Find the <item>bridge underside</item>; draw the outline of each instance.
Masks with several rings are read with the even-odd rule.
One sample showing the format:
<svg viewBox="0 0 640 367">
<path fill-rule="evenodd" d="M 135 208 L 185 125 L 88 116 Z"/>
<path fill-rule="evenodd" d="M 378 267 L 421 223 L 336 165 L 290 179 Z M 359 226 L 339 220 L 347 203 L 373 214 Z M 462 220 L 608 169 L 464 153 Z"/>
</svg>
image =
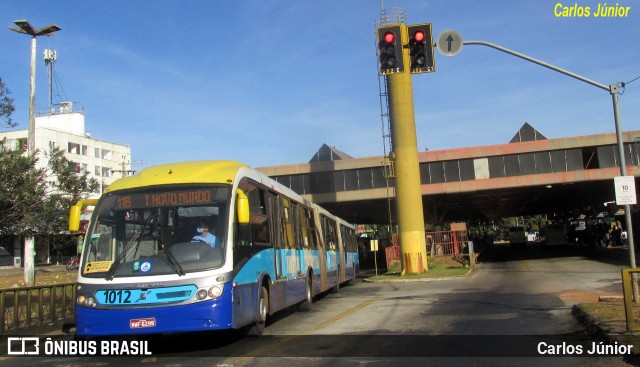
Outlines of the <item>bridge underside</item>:
<svg viewBox="0 0 640 367">
<path fill-rule="evenodd" d="M 424 215 L 426 223 L 441 224 L 448 222 L 543 214 L 560 214 L 569 217 L 588 213 L 591 209 L 604 210 L 604 203 L 615 201 L 614 177 L 620 176 L 620 169 L 616 135 L 610 133 L 567 138 L 512 142 L 508 144 L 422 152 L 418 152 Z M 393 197 L 393 180 L 384 178 L 393 171 L 382 157 L 365 157 L 334 160 L 260 168 L 263 172 L 289 188 L 353 223 L 387 224 L 391 214 L 395 212 Z M 626 160 L 626 175 L 636 177 L 636 188 L 640 182 L 640 129 L 623 133 L 623 149 Z"/>
<path fill-rule="evenodd" d="M 528 186 L 445 193 L 423 194 L 423 205 L 426 222 L 436 224 L 455 221 L 466 221 L 476 219 L 493 219 L 505 217 L 544 214 L 565 213 L 571 216 L 575 210 L 584 210 L 589 207 L 602 208 L 604 203 L 615 199 L 615 192 L 612 179 L 589 181 L 550 185 Z M 323 202 L 322 198 L 313 198 L 316 202 L 320 199 L 320 205 L 349 221 L 356 223 L 383 224 L 389 223 L 389 213 L 394 211 L 394 201 L 389 202 L 386 198 L 334 202 Z"/>
</svg>

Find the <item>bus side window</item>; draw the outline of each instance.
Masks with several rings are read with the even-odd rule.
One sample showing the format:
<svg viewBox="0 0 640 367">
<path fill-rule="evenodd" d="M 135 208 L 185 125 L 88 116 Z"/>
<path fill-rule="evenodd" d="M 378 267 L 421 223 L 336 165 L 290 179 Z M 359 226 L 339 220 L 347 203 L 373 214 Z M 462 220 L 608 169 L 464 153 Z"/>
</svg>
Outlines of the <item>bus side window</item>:
<svg viewBox="0 0 640 367">
<path fill-rule="evenodd" d="M 248 258 L 260 250 L 271 246 L 268 216 L 266 214 L 265 191 L 249 180 L 245 179 L 239 184 L 239 188 L 243 190 L 248 197 L 250 210 L 250 224 L 236 224 L 235 248 L 234 253 L 234 266 L 241 262 L 243 259 Z"/>
</svg>

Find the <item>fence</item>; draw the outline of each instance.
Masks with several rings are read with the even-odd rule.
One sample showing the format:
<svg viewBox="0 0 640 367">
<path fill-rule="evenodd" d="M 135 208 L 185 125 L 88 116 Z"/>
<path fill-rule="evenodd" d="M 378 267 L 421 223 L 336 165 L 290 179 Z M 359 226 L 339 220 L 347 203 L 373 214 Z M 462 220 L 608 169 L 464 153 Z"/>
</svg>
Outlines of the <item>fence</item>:
<svg viewBox="0 0 640 367">
<path fill-rule="evenodd" d="M 427 250 L 431 257 L 436 256 L 445 256 L 458 255 L 462 252 L 462 248 L 468 245 L 468 234 L 466 230 L 460 230 L 456 231 L 442 231 L 426 232 L 426 236 Z"/>
<path fill-rule="evenodd" d="M 76 288 L 76 283 L 30 287 L 0 290 L 0 333 L 11 332 L 21 329 L 47 325 L 74 318 L 74 307 Z"/>
<path fill-rule="evenodd" d="M 426 232 L 426 242 L 428 257 L 432 258 L 436 256 L 452 256 L 456 257 L 461 255 L 464 247 L 469 245 L 467 230 L 450 231 L 442 231 Z M 391 269 L 395 264 L 399 262 L 401 254 L 400 248 L 398 242 L 397 235 L 393 235 L 392 240 L 392 246 L 385 248 L 385 252 L 387 265 L 387 269 Z"/>
<path fill-rule="evenodd" d="M 640 274 L 640 269 L 634 268 L 622 268 L 621 272 L 623 287 L 624 302 L 627 331 L 631 333 L 640 331 L 640 306 L 635 298 L 640 296 L 638 293 L 637 284 L 633 277 L 636 277 L 639 272 Z"/>
</svg>

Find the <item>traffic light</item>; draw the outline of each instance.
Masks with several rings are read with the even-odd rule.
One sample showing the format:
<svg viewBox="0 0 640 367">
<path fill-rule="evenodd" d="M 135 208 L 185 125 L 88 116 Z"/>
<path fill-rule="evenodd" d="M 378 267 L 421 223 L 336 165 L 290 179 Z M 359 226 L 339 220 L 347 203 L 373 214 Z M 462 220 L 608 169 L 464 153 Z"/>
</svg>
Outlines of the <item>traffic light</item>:
<svg viewBox="0 0 640 367">
<path fill-rule="evenodd" d="M 378 49 L 380 68 L 380 74 L 384 75 L 404 72 L 404 67 L 402 47 L 401 27 L 398 25 L 390 26 L 378 28 Z"/>
<path fill-rule="evenodd" d="M 410 72 L 413 74 L 417 73 L 434 72 L 435 70 L 435 66 L 432 36 L 432 28 L 430 23 L 422 24 L 408 26 L 409 47 L 410 61 L 411 59 Z"/>
</svg>

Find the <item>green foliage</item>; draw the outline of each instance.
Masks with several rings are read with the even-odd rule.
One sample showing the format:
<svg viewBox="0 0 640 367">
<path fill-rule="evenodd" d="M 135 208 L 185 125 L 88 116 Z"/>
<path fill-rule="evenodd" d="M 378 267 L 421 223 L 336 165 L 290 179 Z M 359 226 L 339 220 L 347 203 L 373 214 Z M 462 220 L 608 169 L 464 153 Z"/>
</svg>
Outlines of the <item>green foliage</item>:
<svg viewBox="0 0 640 367">
<path fill-rule="evenodd" d="M 40 224 L 39 217 L 42 210 L 42 202 L 45 191 L 45 183 L 43 179 L 43 170 L 36 169 L 35 166 L 38 160 L 36 154 L 26 155 L 20 150 L 5 150 L 0 152 L 0 234 L 7 235 L 21 235 L 28 236 L 36 233 Z"/>
<path fill-rule="evenodd" d="M 59 148 L 52 147 L 44 155 L 50 159 L 47 169 L 36 169 L 38 151 L 32 155 L 26 155 L 20 150 L 4 150 L 0 152 L 0 234 L 43 237 L 47 237 L 53 240 L 54 245 L 59 242 L 66 242 L 69 209 L 72 204 L 97 188 L 98 182 L 87 177 L 88 173 L 80 174 L 70 163 Z M 57 241 L 60 236 L 65 237 L 64 241 Z"/>
<path fill-rule="evenodd" d="M 76 167 L 70 164 L 69 160 L 64 155 L 64 151 L 58 148 L 51 146 L 49 151 L 44 154 L 49 160 L 48 166 L 44 173 L 47 181 L 58 183 L 53 187 L 48 187 L 47 193 L 43 199 L 43 209 L 40 218 L 42 224 L 39 229 L 39 235 L 48 237 L 50 239 L 54 249 L 59 250 L 70 241 L 67 231 L 68 225 L 68 215 L 70 206 L 74 204 L 79 200 L 87 196 L 88 192 L 94 192 L 98 186 L 98 182 L 94 179 L 89 179 L 87 172 L 79 173 Z"/>
<path fill-rule="evenodd" d="M 14 122 L 11 117 L 12 113 L 16 110 L 13 104 L 13 98 L 9 97 L 10 91 L 2 81 L 0 77 L 0 127 L 6 127 L 8 128 L 17 126 L 17 123 Z"/>
<path fill-rule="evenodd" d="M 528 216 L 512 217 L 469 223 L 470 227 L 475 229 L 477 237 L 488 237 L 497 240 L 508 240 L 509 228 L 517 226 L 525 227 L 524 228 L 526 232 L 540 232 L 540 230 L 544 228 L 547 221 L 546 215 L 536 215 L 532 216 Z"/>
</svg>

